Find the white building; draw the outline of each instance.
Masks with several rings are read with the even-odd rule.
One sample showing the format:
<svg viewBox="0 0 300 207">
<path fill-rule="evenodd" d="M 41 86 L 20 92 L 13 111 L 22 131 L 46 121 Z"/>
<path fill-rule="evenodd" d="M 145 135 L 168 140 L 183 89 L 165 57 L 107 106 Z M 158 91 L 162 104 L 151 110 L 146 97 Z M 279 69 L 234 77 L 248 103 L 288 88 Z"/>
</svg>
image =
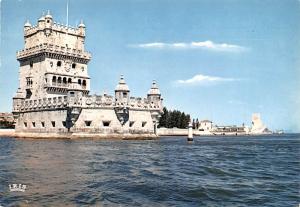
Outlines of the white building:
<svg viewBox="0 0 300 207">
<path fill-rule="evenodd" d="M 213 127 L 213 122 L 209 120 L 203 120 L 199 122 L 199 126 L 198 129 L 200 135 L 211 135 L 211 134 L 210 130 L 211 131 Z"/>
</svg>

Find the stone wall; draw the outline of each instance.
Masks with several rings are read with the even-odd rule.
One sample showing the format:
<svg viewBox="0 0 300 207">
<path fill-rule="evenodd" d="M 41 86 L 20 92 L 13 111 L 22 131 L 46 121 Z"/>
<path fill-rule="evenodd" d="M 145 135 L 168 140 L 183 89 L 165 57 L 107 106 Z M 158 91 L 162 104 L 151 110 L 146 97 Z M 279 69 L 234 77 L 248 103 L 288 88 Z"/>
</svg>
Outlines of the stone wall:
<svg viewBox="0 0 300 207">
<path fill-rule="evenodd" d="M 78 119 L 75 124 L 70 130 L 70 132 L 94 133 L 111 134 L 124 134 L 128 133 L 137 134 L 154 134 L 154 126 L 153 121 L 151 117 L 151 113 L 147 111 L 129 110 L 129 120 L 122 126 L 116 115 L 116 114 L 113 108 L 83 108 Z M 25 132 L 48 133 L 62 133 L 68 132 L 66 127 L 67 109 L 55 109 L 51 110 L 34 111 L 30 112 L 20 113 L 19 117 L 16 123 L 16 132 Z"/>
<path fill-rule="evenodd" d="M 49 133 L 52 132 L 62 132 L 67 131 L 67 130 L 64 125 L 66 120 L 67 114 L 67 110 L 63 109 L 56 109 L 52 110 L 34 111 L 32 112 L 20 113 L 19 117 L 16 121 L 16 132 L 22 132 L 20 131 L 29 132 Z"/>
</svg>

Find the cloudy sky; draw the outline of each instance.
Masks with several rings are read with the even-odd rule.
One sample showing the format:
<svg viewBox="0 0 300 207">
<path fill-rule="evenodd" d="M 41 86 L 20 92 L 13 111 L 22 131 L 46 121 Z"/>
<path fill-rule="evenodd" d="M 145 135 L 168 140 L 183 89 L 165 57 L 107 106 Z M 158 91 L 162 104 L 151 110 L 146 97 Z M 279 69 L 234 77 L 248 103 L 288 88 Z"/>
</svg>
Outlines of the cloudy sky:
<svg viewBox="0 0 300 207">
<path fill-rule="evenodd" d="M 260 112 L 265 124 L 272 129 L 300 130 L 300 1 L 296 0 L 175 0 L 69 0 L 69 25 L 76 26 L 82 18 L 87 27 L 86 48 L 94 56 L 89 64 L 89 73 L 92 79 L 90 92 L 101 94 L 104 90 L 112 94 L 120 74 L 124 74 L 133 96 L 144 96 L 149 88 L 153 79 L 157 80 L 163 96 L 165 105 L 170 109 L 178 109 L 189 113 L 195 118 L 212 120 L 218 124 L 234 124 L 239 125 L 243 123 L 250 125 L 252 112 Z M 1 59 L 0 82 L 0 111 L 11 111 L 12 98 L 18 86 L 18 63 L 15 56 L 16 51 L 23 49 L 23 25 L 27 19 L 34 25 L 43 12 L 50 10 L 56 22 L 66 23 L 66 0 L 1 0 Z"/>
</svg>

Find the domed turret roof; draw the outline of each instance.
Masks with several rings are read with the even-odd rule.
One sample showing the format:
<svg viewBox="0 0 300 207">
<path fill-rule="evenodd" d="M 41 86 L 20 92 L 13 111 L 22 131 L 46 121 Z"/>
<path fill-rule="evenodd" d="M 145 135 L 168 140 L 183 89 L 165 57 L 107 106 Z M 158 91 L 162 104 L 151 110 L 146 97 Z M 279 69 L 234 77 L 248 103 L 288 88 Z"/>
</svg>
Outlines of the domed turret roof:
<svg viewBox="0 0 300 207">
<path fill-rule="evenodd" d="M 47 18 L 52 19 L 52 15 L 51 15 L 49 10 L 48 9 L 47 15 L 44 17 Z"/>
<path fill-rule="evenodd" d="M 83 20 L 81 20 L 80 25 L 79 23 L 78 27 L 82 27 L 85 28 L 85 23 L 84 25 Z"/>
<path fill-rule="evenodd" d="M 32 26 L 29 22 L 29 21 L 28 19 L 24 25 L 24 27 L 31 27 Z"/>
<path fill-rule="evenodd" d="M 38 20 L 38 22 L 43 21 L 45 21 L 45 18 L 43 14 Z"/>
<path fill-rule="evenodd" d="M 161 95 L 160 91 L 157 85 L 155 80 L 153 80 L 151 89 L 148 91 L 148 95 Z"/>
<path fill-rule="evenodd" d="M 115 91 L 129 91 L 129 88 L 124 79 L 124 76 L 122 75 L 121 74 L 120 79 L 118 85 L 116 86 Z"/>
</svg>

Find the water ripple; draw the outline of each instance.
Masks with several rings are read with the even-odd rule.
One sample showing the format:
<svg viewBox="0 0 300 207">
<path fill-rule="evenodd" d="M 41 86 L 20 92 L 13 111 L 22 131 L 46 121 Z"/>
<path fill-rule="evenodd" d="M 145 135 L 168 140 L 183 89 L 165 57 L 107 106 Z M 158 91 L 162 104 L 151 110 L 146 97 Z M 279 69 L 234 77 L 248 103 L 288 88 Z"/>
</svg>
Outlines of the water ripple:
<svg viewBox="0 0 300 207">
<path fill-rule="evenodd" d="M 299 135 L 283 135 L 285 136 L 247 137 L 199 137 L 192 143 L 187 143 L 185 138 L 181 137 L 171 138 L 166 137 L 156 141 L 146 141 L 74 140 L 33 140 L 0 138 L 0 205 L 5 206 L 296 206 L 300 203 L 299 190 L 300 177 L 299 172 L 300 161 L 299 157 L 300 141 Z M 27 184 L 26 192 L 9 192 L 8 185 L 14 183 Z"/>
</svg>

